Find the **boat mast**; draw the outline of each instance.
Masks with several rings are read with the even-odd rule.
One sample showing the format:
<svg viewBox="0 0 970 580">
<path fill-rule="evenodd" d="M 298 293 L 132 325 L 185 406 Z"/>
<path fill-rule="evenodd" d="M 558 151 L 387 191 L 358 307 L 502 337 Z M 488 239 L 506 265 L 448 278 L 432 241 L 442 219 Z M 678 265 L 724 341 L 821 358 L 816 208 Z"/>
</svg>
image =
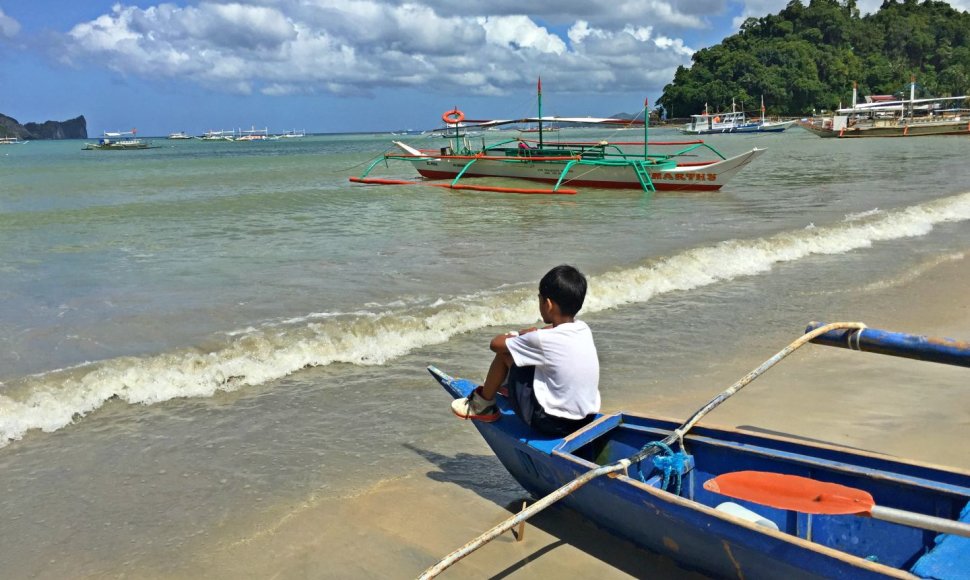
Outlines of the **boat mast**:
<svg viewBox="0 0 970 580">
<path fill-rule="evenodd" d="M 539 143 L 540 150 L 543 146 L 542 112 L 542 103 L 541 82 L 541 78 L 539 76 L 537 86 L 538 112 L 538 121 Z"/>
<path fill-rule="evenodd" d="M 646 97 L 644 100 L 644 107 L 643 111 L 644 115 L 644 160 L 648 160 L 648 135 L 649 119 L 648 100 Z"/>
<path fill-rule="evenodd" d="M 915 75 L 911 75 L 910 98 L 910 116 L 913 117 L 915 116 Z M 905 113 L 905 107 L 904 109 L 904 115 Z"/>
</svg>

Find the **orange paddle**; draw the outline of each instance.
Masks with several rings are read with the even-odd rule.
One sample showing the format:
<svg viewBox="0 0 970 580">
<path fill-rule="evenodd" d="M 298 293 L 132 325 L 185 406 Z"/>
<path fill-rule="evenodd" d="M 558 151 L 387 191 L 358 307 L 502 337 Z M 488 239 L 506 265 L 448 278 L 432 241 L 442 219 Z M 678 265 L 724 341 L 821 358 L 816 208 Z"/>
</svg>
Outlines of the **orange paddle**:
<svg viewBox="0 0 970 580">
<path fill-rule="evenodd" d="M 709 491 L 771 507 L 804 513 L 833 515 L 856 514 L 919 528 L 970 537 L 970 524 L 942 518 L 876 505 L 871 495 L 863 490 L 827 482 L 821 482 L 798 476 L 756 471 L 741 471 L 721 475 L 705 482 L 703 487 Z"/>
</svg>

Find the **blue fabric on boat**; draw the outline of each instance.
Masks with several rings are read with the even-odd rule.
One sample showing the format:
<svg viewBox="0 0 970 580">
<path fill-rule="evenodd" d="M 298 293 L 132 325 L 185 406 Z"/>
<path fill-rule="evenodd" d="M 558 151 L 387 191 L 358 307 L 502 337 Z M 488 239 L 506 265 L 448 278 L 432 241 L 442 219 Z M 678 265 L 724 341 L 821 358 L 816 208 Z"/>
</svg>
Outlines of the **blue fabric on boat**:
<svg viewBox="0 0 970 580">
<path fill-rule="evenodd" d="M 920 558 L 910 571 L 919 576 L 935 580 L 965 580 L 970 578 L 970 538 L 948 534 L 939 534 L 936 538 L 936 546 Z M 958 521 L 970 524 L 970 502 L 962 511 Z"/>
</svg>

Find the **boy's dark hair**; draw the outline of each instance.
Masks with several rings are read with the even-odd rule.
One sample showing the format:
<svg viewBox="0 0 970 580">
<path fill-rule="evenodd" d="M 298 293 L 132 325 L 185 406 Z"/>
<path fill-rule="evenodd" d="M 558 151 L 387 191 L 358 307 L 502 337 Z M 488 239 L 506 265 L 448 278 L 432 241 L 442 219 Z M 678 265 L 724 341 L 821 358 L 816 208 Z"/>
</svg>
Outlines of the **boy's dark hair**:
<svg viewBox="0 0 970 580">
<path fill-rule="evenodd" d="M 550 299 L 558 305 L 561 312 L 567 316 L 573 316 L 582 308 L 587 290 L 587 282 L 585 276 L 573 266 L 567 265 L 559 265 L 544 275 L 539 284 L 539 292 L 542 297 Z"/>
</svg>

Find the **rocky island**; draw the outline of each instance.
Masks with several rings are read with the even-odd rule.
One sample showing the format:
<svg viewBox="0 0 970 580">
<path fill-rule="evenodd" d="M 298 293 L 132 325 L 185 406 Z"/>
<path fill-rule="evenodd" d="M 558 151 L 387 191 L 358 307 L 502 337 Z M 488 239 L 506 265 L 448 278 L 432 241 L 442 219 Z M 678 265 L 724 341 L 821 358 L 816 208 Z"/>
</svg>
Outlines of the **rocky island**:
<svg viewBox="0 0 970 580">
<path fill-rule="evenodd" d="M 87 139 L 86 120 L 83 115 L 66 121 L 47 121 L 43 123 L 28 123 L 21 125 L 17 120 L 0 113 L 0 137 L 13 137 L 23 140 L 81 139 Z"/>
</svg>

